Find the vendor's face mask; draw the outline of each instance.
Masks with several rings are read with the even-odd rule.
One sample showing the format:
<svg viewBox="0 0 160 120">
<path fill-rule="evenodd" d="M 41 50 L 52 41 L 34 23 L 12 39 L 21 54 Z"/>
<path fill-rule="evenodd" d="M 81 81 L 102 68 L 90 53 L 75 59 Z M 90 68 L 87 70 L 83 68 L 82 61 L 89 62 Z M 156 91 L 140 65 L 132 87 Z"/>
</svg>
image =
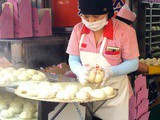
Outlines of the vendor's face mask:
<svg viewBox="0 0 160 120">
<path fill-rule="evenodd" d="M 102 19 L 95 22 L 90 22 L 86 21 L 83 17 L 81 17 L 82 21 L 88 29 L 92 30 L 93 31 L 97 31 L 101 29 L 106 25 L 108 24 L 107 18 L 105 17 Z"/>
</svg>

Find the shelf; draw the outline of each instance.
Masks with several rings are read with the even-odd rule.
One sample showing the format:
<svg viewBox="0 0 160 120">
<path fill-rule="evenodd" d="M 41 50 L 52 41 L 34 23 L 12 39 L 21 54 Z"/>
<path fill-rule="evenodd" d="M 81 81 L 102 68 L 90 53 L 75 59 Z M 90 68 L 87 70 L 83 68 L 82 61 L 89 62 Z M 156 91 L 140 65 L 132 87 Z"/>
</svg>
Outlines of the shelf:
<svg viewBox="0 0 160 120">
<path fill-rule="evenodd" d="M 150 24 L 160 24 L 160 20 L 159 22 L 153 22 Z"/>
<path fill-rule="evenodd" d="M 160 35 L 155 35 L 151 36 L 146 36 L 146 39 L 153 38 L 160 37 Z M 159 42 L 160 42 L 160 41 L 159 40 Z"/>
<path fill-rule="evenodd" d="M 152 10 L 160 10 L 160 8 L 152 8 Z M 146 10 L 151 10 L 151 8 L 146 8 Z"/>
<path fill-rule="evenodd" d="M 160 17 L 160 15 L 155 15 L 149 16 L 151 15 L 146 15 L 146 17 Z"/>
</svg>

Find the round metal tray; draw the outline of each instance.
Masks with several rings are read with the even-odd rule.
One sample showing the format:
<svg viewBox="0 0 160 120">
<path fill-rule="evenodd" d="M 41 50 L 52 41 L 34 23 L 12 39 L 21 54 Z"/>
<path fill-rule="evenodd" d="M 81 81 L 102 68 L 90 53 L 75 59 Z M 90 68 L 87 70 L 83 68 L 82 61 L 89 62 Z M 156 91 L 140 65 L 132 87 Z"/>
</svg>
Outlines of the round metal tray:
<svg viewBox="0 0 160 120">
<path fill-rule="evenodd" d="M 55 102 L 70 103 L 76 103 L 74 102 L 81 103 L 93 102 L 100 101 L 109 100 L 115 98 L 118 94 L 118 90 L 116 89 L 114 89 L 114 94 L 109 96 L 104 97 L 106 98 L 101 99 L 97 99 L 93 98 L 88 100 L 81 100 L 76 98 L 72 100 L 65 100 L 55 99 L 57 98 L 53 99 L 43 99 L 36 97 L 31 97 L 26 95 L 28 94 L 22 93 L 17 89 L 15 90 L 15 94 L 21 97 L 33 100 L 42 101 L 51 102 Z M 82 85 L 77 82 L 57 82 L 55 83 L 59 83 L 64 87 L 67 85 L 71 84 L 75 84 L 79 86 L 80 87 L 82 87 Z M 93 87 L 92 85 L 91 87 Z"/>
</svg>

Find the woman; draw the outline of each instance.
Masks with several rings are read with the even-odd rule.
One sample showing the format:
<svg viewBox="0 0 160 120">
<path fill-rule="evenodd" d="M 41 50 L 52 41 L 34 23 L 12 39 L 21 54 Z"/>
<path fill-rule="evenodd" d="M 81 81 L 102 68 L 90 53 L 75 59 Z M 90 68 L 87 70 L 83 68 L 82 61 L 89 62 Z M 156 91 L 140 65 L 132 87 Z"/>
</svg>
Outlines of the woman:
<svg viewBox="0 0 160 120">
<path fill-rule="evenodd" d="M 134 71 L 138 69 L 138 60 L 139 54 L 137 42 L 136 34 L 134 29 L 128 25 L 120 21 L 113 18 L 112 17 L 114 13 L 113 11 L 112 0 L 79 0 L 79 15 L 83 21 L 74 26 L 68 45 L 67 52 L 69 55 L 69 64 L 72 71 L 76 74 L 78 78 L 80 83 L 85 84 L 88 78 L 87 74 L 88 72 L 84 66 L 89 65 L 98 65 L 103 68 L 105 72 L 105 76 L 101 85 L 102 86 L 111 86 L 114 88 L 118 89 L 118 96 L 111 100 L 106 102 L 95 114 L 98 118 L 105 120 L 128 120 L 128 115 L 129 107 L 128 109 L 129 93 L 129 83 L 128 79 L 127 74 Z M 94 103 L 93 107 L 96 107 L 97 103 Z"/>
</svg>

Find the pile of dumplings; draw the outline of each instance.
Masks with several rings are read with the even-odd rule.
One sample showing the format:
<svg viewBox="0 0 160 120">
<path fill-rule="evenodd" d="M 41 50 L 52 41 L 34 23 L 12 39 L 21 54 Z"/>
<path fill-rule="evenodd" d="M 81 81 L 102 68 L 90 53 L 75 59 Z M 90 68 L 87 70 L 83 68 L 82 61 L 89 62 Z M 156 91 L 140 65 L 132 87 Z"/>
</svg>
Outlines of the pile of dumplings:
<svg viewBox="0 0 160 120">
<path fill-rule="evenodd" d="M 91 67 L 87 70 L 89 71 L 89 75 L 87 76 L 89 76 L 88 81 L 90 83 L 100 84 L 102 81 L 104 77 L 104 75 L 105 75 L 103 70 L 101 69 L 103 68 L 97 67 Z"/>
<path fill-rule="evenodd" d="M 0 68 L 0 83 L 1 85 L 5 85 L 13 82 L 22 81 L 27 81 L 31 80 L 36 81 L 40 81 L 47 80 L 47 78 L 44 73 L 41 72 L 33 69 L 28 69 L 22 68 L 16 69 L 12 67 L 7 67 L 9 68 Z"/>
<path fill-rule="evenodd" d="M 158 58 L 154 58 L 150 59 L 152 58 L 148 58 L 146 59 L 140 59 L 139 61 L 142 63 L 144 63 L 151 66 L 160 66 L 160 58 L 156 59 Z"/>
<path fill-rule="evenodd" d="M 59 83 L 52 83 L 46 82 L 43 82 L 39 83 L 35 83 L 31 85 L 27 84 L 22 85 L 21 83 L 17 89 L 17 91 L 22 94 L 24 94 L 29 97 L 34 97 L 42 99 L 47 99 L 52 100 L 50 99 L 67 100 L 89 100 L 94 98 L 99 99 L 103 99 L 112 95 L 114 95 L 114 90 L 113 88 L 109 86 L 99 89 L 95 89 L 95 90 L 90 87 L 80 87 L 79 85 L 73 84 L 68 84 L 64 86 L 63 84 L 63 86 Z"/>
<path fill-rule="evenodd" d="M 38 118 L 38 103 L 36 101 L 32 101 L 22 98 L 16 96 L 10 93 L 2 93 L 1 91 L 0 96 L 0 119 L 20 119 L 37 120 Z"/>
</svg>

